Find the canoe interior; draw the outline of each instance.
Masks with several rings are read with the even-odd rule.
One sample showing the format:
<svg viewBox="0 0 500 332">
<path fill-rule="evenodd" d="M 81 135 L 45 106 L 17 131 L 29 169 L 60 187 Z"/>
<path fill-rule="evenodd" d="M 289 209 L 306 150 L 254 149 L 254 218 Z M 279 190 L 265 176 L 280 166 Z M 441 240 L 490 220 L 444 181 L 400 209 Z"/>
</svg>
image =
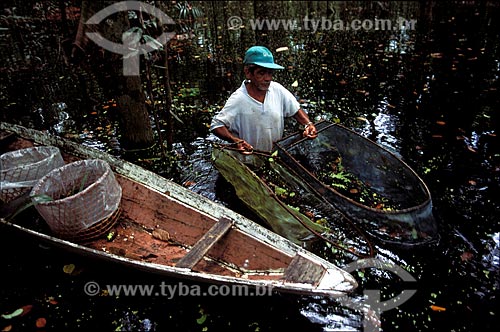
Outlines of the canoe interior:
<svg viewBox="0 0 500 332">
<path fill-rule="evenodd" d="M 120 205 L 120 215 L 110 232 L 96 239 L 80 242 L 86 247 L 145 262 L 174 267 L 189 251 L 219 220 L 179 201 L 165 193 L 157 191 L 119 174 L 114 174 L 122 189 L 122 199 Z M 242 277 L 250 279 L 282 279 L 286 268 L 291 262 L 293 257 L 235 228 L 230 228 L 227 232 L 209 248 L 207 254 L 192 267 L 192 271 L 225 276 Z M 0 141 L 0 153 L 35 146 L 31 140 L 9 137 Z M 30 227 L 50 235 L 50 230 L 40 217 Z M 66 164 L 81 159 L 61 151 Z M 2 206 L 3 214 L 13 212 L 21 206 L 18 200 L 17 206 Z M 14 219 L 14 223 L 28 224 L 26 220 L 18 220 Z M 115 234 L 110 242 L 105 235 Z M 31 207 L 31 214 L 35 215 L 35 209 Z M 27 216 L 24 212 L 18 216 Z M 24 197 L 24 205 L 28 198 Z"/>
</svg>

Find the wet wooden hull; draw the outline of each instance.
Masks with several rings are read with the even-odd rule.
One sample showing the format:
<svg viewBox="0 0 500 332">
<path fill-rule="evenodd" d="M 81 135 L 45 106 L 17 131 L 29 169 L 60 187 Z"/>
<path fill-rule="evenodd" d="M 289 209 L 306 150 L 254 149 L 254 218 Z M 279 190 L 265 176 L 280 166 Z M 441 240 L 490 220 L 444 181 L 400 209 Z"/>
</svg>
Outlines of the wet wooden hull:
<svg viewBox="0 0 500 332">
<path fill-rule="evenodd" d="M 2 136 L 0 143 L 1 152 L 38 145 L 52 145 L 60 149 L 66 162 L 90 158 L 102 159 L 109 163 L 122 189 L 121 212 L 111 231 L 115 235 L 110 241 L 106 236 L 77 242 L 54 237 L 39 219 L 35 224 L 19 219 L 22 214 L 8 222 L 5 214 L 0 220 L 5 227 L 72 252 L 85 256 L 112 262 L 148 272 L 177 278 L 209 283 L 247 286 L 251 289 L 267 287 L 273 291 L 309 295 L 322 295 L 332 297 L 343 296 L 356 288 L 357 284 L 351 275 L 338 267 L 234 212 L 149 171 L 100 151 L 80 145 L 70 141 L 38 131 L 6 123 L 0 123 L 0 131 L 15 134 L 8 137 Z M 31 211 L 35 219 L 36 214 Z"/>
</svg>

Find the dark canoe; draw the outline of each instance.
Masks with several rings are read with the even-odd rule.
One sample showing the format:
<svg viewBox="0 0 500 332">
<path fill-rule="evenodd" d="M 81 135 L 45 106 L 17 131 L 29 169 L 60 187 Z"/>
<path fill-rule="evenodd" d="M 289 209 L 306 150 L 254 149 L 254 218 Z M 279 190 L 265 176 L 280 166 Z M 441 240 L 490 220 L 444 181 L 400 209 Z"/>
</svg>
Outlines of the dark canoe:
<svg viewBox="0 0 500 332">
<path fill-rule="evenodd" d="M 302 246 L 307 246 L 316 241 L 327 241 L 337 249 L 338 258 L 352 259 L 353 255 L 359 257 L 373 256 L 373 248 L 365 235 L 352 221 L 304 184 L 294 171 L 284 166 L 271 153 L 257 152 L 250 154 L 243 154 L 239 151 L 226 145 L 214 144 L 212 154 L 213 161 L 220 174 L 234 187 L 237 197 L 258 216 L 267 226 L 280 235 Z"/>
<path fill-rule="evenodd" d="M 386 242 L 409 245 L 429 243 L 438 237 L 437 225 L 433 215 L 431 195 L 425 183 L 412 168 L 394 154 L 380 145 L 343 126 L 326 121 L 321 121 L 316 126 L 319 134 L 316 139 L 303 138 L 301 133 L 295 133 L 275 143 L 275 147 L 283 164 L 296 171 L 304 182 L 349 217 L 363 225 L 363 229 L 376 238 Z M 324 176 L 335 167 L 338 172 L 338 161 L 341 161 L 342 169 L 360 180 L 370 191 L 372 196 L 377 198 L 374 205 L 366 203 L 355 196 L 358 192 L 355 188 L 352 196 L 348 189 L 343 191 L 331 183 L 325 183 L 331 179 Z"/>
<path fill-rule="evenodd" d="M 6 202 L 0 201 L 0 237 L 16 236 L 20 249 L 27 239 L 44 242 L 52 246 L 80 255 L 159 275 L 205 283 L 231 286 L 235 290 L 249 290 L 248 295 L 256 294 L 256 288 L 266 289 L 270 291 L 333 297 L 342 297 L 356 288 L 357 284 L 352 275 L 326 260 L 227 208 L 136 165 L 95 149 L 46 133 L 12 124 L 0 122 L 0 154 L 36 146 L 50 146 L 59 148 L 65 163 L 86 159 L 98 159 L 106 161 L 110 166 L 122 190 L 120 208 L 117 214 L 91 227 L 77 237 L 62 237 L 55 235 L 32 206 L 22 212 L 16 214 L 26 203 L 19 201 L 22 197 Z M 0 185 L 5 181 L 2 174 Z"/>
</svg>

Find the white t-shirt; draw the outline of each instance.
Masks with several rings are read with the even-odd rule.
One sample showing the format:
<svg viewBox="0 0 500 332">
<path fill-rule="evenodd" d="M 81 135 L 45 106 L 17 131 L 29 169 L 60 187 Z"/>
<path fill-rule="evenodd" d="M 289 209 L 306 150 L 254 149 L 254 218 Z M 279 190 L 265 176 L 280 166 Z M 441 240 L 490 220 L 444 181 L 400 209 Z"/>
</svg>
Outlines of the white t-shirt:
<svg viewBox="0 0 500 332">
<path fill-rule="evenodd" d="M 273 81 L 270 85 L 265 97 L 264 104 L 251 97 L 248 93 L 244 82 L 229 98 L 223 108 L 213 119 L 210 128 L 211 131 L 217 127 L 226 126 L 232 134 L 244 139 L 256 149 L 266 151 L 271 151 L 273 147 L 273 143 L 282 138 L 284 130 L 284 117 L 294 116 L 301 106 L 291 92 L 278 83 Z"/>
</svg>

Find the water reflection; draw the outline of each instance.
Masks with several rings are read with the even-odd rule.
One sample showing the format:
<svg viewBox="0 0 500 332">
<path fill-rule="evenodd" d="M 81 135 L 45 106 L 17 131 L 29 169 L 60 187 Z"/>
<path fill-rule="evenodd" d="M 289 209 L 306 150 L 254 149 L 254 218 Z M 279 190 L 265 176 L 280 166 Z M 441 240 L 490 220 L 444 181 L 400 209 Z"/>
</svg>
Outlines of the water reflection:
<svg viewBox="0 0 500 332">
<path fill-rule="evenodd" d="M 313 323 L 323 326 L 323 331 L 359 331 L 363 329 L 362 316 L 346 309 L 343 309 L 337 305 L 333 304 L 328 304 L 323 301 L 318 303 L 313 301 L 305 303 L 301 310 L 301 314 L 309 319 Z"/>
<path fill-rule="evenodd" d="M 397 131 L 400 126 L 399 122 L 400 122 L 399 116 L 391 114 L 385 113 L 384 110 L 379 107 L 379 113 L 375 115 L 372 121 L 364 120 L 364 124 L 356 129 L 357 132 L 383 146 L 401 158 L 402 157 L 399 151 L 401 150 L 401 139 L 397 137 Z M 384 102 L 382 105 L 386 105 Z"/>
<path fill-rule="evenodd" d="M 500 269 L 500 233 L 498 232 L 491 236 L 492 242 L 488 241 L 485 243 L 488 248 L 489 252 L 483 257 L 483 262 L 486 266 L 490 266 L 494 274 L 497 274 L 497 278 L 500 277 L 499 273 Z M 499 281 L 500 283 L 500 278 Z"/>
<path fill-rule="evenodd" d="M 214 201 L 220 202 L 220 201 L 216 194 L 216 181 L 218 177 L 218 173 L 211 162 L 211 143 L 215 140 L 214 136 L 210 136 L 207 138 L 197 138 L 194 142 L 190 143 L 188 159 L 183 164 L 181 178 L 181 183 L 187 188 Z M 176 151 L 180 152 L 179 147 Z"/>
</svg>

